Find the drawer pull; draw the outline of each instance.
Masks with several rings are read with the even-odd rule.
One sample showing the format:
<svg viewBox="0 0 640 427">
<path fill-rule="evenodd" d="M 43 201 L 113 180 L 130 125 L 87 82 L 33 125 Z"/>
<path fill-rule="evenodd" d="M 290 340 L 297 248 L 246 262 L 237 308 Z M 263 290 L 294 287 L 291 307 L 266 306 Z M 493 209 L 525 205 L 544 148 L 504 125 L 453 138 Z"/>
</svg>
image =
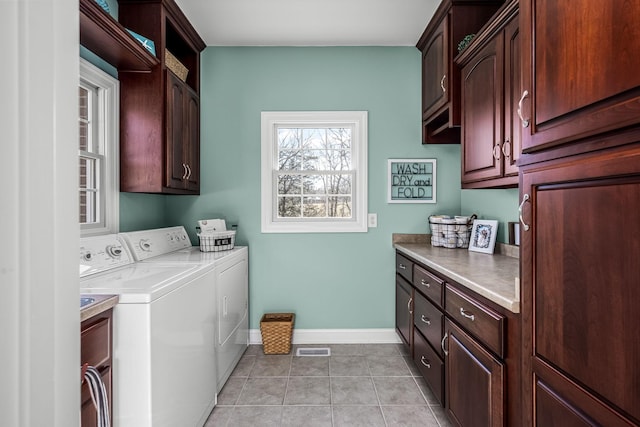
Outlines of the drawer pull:
<svg viewBox="0 0 640 427">
<path fill-rule="evenodd" d="M 407 306 L 407 308 L 410 314 L 413 314 L 413 311 L 411 307 L 413 300 L 411 297 L 408 301 Z"/>
<path fill-rule="evenodd" d="M 523 116 L 522 112 L 523 102 L 524 100 L 529 94 L 527 90 L 525 90 L 522 94 L 522 95 L 518 103 L 517 113 L 522 123 L 522 127 L 525 128 L 529 127 L 530 122 L 529 119 L 525 119 Z"/>
<path fill-rule="evenodd" d="M 426 286 L 424 287 L 430 288 L 430 283 L 426 281 L 423 279 L 421 279 L 421 285 Z"/>
<path fill-rule="evenodd" d="M 448 332 L 447 334 L 446 332 L 441 341 L 441 348 L 445 356 L 448 356 L 448 350 L 445 349 L 445 342 L 448 337 Z"/>
<path fill-rule="evenodd" d="M 424 358 L 426 357 L 422 356 L 421 357 L 421 362 L 426 368 L 430 369 L 431 367 L 431 365 L 429 361 Z"/>
<path fill-rule="evenodd" d="M 531 227 L 529 225 L 525 223 L 522 212 L 524 204 L 528 201 L 530 197 L 528 194 L 524 194 L 523 197 L 521 204 L 520 204 L 518 209 L 519 217 L 520 222 L 523 226 L 524 231 L 528 231 Z"/>
<path fill-rule="evenodd" d="M 398 266 L 399 269 L 405 270 L 406 268 L 407 267 L 403 264 L 401 262 Z"/>
<path fill-rule="evenodd" d="M 475 315 L 470 313 L 466 311 L 461 307 L 460 310 L 460 314 L 464 317 L 473 321 L 475 320 Z"/>
<path fill-rule="evenodd" d="M 423 315 L 421 315 L 421 318 L 422 322 L 428 325 L 431 325 L 431 323 L 430 319 L 427 318 Z"/>
</svg>

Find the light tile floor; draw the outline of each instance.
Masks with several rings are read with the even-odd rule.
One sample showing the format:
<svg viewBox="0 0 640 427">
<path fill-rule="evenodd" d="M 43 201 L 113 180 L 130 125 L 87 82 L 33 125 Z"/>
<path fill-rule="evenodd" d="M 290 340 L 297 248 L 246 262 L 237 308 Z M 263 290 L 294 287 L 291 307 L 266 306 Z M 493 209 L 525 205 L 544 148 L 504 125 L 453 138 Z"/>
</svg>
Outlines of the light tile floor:
<svg viewBox="0 0 640 427">
<path fill-rule="evenodd" d="M 332 353 L 330 357 L 294 356 L 298 346 L 294 346 L 290 355 L 264 355 L 261 346 L 253 345 L 248 348 L 218 397 L 218 402 L 204 427 L 231 426 L 235 427 L 290 426 L 303 427 L 328 426 L 397 426 L 450 427 L 443 410 L 418 372 L 401 344 L 341 344 L 336 345 L 306 345 L 305 347 L 329 347 Z"/>
</svg>

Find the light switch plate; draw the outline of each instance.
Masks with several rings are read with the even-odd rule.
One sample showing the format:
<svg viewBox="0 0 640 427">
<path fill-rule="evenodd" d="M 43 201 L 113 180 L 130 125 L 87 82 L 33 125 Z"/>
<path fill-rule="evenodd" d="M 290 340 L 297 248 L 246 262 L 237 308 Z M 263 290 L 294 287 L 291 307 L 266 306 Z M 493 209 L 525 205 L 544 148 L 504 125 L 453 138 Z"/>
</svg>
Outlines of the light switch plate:
<svg viewBox="0 0 640 427">
<path fill-rule="evenodd" d="M 368 227 L 371 228 L 376 228 L 377 226 L 377 214 L 375 213 L 369 213 L 368 216 Z"/>
</svg>

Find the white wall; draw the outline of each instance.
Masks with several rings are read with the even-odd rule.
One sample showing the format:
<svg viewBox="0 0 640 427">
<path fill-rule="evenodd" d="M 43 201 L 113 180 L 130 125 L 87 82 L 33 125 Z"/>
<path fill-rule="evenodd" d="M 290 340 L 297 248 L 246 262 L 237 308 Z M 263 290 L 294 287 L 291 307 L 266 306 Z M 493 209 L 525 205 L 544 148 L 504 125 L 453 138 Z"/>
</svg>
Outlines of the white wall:
<svg viewBox="0 0 640 427">
<path fill-rule="evenodd" d="M 1 0 L 0 5 L 0 39 L 2 43 L 2 65 L 0 73 L 0 128 L 2 132 L 0 147 L 2 194 L 0 205 L 0 338 L 0 426 L 71 426 L 79 424 L 79 325 L 77 256 L 79 232 L 77 222 L 77 106 L 78 60 L 78 0 Z"/>
</svg>

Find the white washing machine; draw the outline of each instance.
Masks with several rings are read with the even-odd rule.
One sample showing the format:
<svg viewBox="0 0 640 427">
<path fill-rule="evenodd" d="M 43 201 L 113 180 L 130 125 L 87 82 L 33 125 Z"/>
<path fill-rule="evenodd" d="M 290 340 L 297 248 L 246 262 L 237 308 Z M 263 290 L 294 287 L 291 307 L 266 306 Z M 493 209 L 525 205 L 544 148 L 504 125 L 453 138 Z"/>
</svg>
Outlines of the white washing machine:
<svg viewBox="0 0 640 427">
<path fill-rule="evenodd" d="M 249 340 L 248 321 L 248 247 L 235 247 L 230 250 L 215 252 L 201 252 L 198 246 L 192 246 L 183 226 L 121 233 L 132 252 L 135 260 L 142 264 L 158 264 L 193 265 L 198 267 L 201 271 L 214 276 L 216 313 L 215 338 L 216 366 L 216 390 L 220 391 L 247 348 Z"/>
<path fill-rule="evenodd" d="M 216 384 L 210 379 L 216 377 L 215 347 L 216 309 L 214 300 L 213 275 L 203 273 L 197 266 L 190 264 L 136 263 L 122 238 L 116 234 L 81 239 L 80 254 L 80 294 L 119 294 L 119 303 L 114 307 L 113 330 L 113 424 L 122 427 L 202 426 L 216 403 Z"/>
</svg>

